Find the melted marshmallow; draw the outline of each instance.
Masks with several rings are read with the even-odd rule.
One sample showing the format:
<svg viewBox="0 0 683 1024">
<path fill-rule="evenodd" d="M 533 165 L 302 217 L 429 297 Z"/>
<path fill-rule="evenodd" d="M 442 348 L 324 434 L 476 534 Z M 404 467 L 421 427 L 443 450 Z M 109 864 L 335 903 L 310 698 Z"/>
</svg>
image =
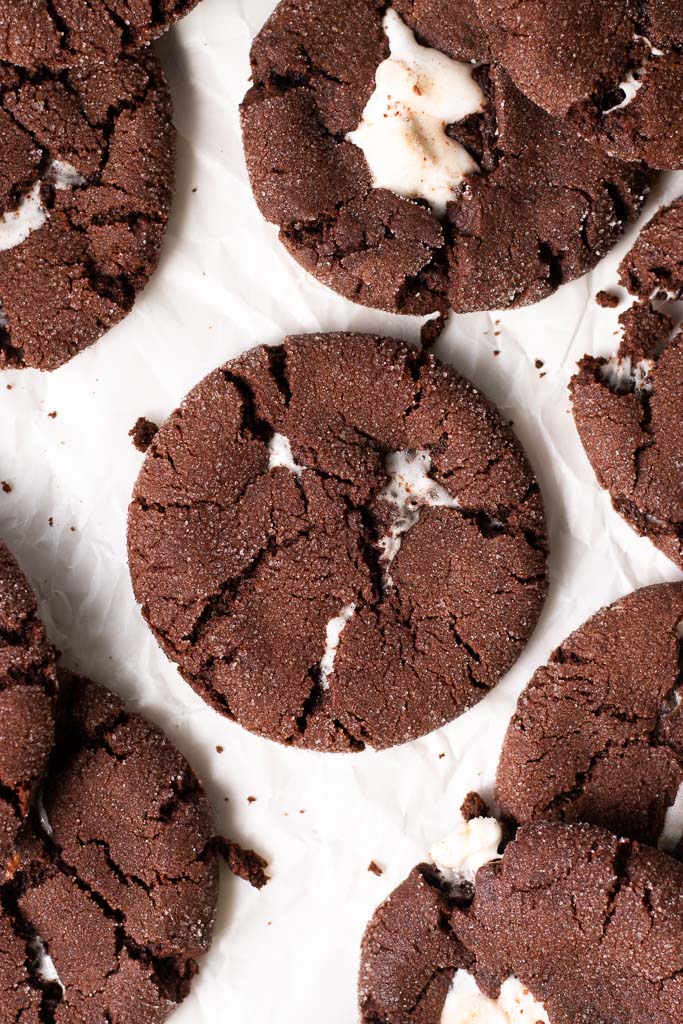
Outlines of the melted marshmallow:
<svg viewBox="0 0 683 1024">
<path fill-rule="evenodd" d="M 630 357 L 620 358 L 613 355 L 601 369 L 601 374 L 611 388 L 618 391 L 625 391 L 633 389 L 636 393 L 652 388 L 648 378 L 654 364 L 651 360 L 643 359 L 634 364 Z"/>
<path fill-rule="evenodd" d="M 329 678 L 333 674 L 335 659 L 342 633 L 354 614 L 356 609 L 355 604 L 349 604 L 342 609 L 339 615 L 333 618 L 327 623 L 325 652 L 320 663 L 320 684 L 323 689 L 329 689 Z"/>
<path fill-rule="evenodd" d="M 17 209 L 6 214 L 0 221 L 0 251 L 12 249 L 26 241 L 30 234 L 42 227 L 48 219 L 49 215 L 43 202 L 41 184 L 39 180 L 22 198 Z M 83 185 L 86 181 L 73 166 L 63 161 L 53 160 L 49 168 L 45 180 L 59 190 L 67 190 Z"/>
<path fill-rule="evenodd" d="M 626 77 L 616 88 L 625 94 L 622 101 L 607 109 L 604 113 L 613 113 L 614 111 L 622 109 L 630 105 L 637 94 L 643 86 L 643 77 L 646 73 L 647 69 L 647 63 L 635 70 L 628 73 Z M 650 50 L 648 61 L 652 58 L 664 56 L 664 51 L 658 49 L 653 46 L 649 39 L 641 36 L 635 36 L 636 41 L 641 40 L 646 43 Z"/>
<path fill-rule="evenodd" d="M 269 470 L 278 467 L 283 467 L 300 477 L 304 468 L 296 463 L 291 448 L 291 444 L 289 438 L 282 434 L 274 433 L 269 443 Z"/>
<path fill-rule="evenodd" d="M 0 221 L 0 250 L 9 250 L 23 243 L 31 233 L 43 226 L 48 216 L 42 201 L 40 181 L 36 183 L 22 199 L 16 210 L 6 213 Z"/>
<path fill-rule="evenodd" d="M 459 504 L 448 491 L 429 476 L 431 469 L 431 458 L 428 450 L 394 452 L 388 455 L 385 464 L 386 471 L 389 476 L 389 482 L 381 494 L 381 499 L 399 509 L 400 515 L 386 535 L 380 539 L 381 560 L 385 568 L 385 585 L 391 586 L 389 567 L 398 553 L 404 536 L 418 521 L 424 507 L 437 507 L 458 508 Z"/>
<path fill-rule="evenodd" d="M 429 202 L 436 214 L 441 217 L 466 175 L 477 173 L 479 168 L 463 146 L 445 134 L 446 127 L 482 110 L 486 101 L 484 94 L 474 80 L 472 65 L 453 60 L 437 50 L 419 46 L 414 35 L 391 7 L 386 13 L 383 24 L 390 44 L 390 57 L 379 65 L 376 75 L 376 87 L 366 106 L 357 129 L 347 139 L 363 151 L 376 188 L 384 188 L 407 198 L 421 198 Z"/>
<path fill-rule="evenodd" d="M 37 935 L 32 941 L 30 945 L 35 958 L 35 971 L 40 980 L 46 983 L 51 984 L 55 983 L 64 991 L 64 986 L 59 975 L 54 962 L 47 952 L 47 948 L 43 940 Z"/>
<path fill-rule="evenodd" d="M 542 1003 L 538 1002 L 527 988 L 516 977 L 510 977 L 503 983 L 499 996 L 496 1000 L 489 999 L 480 990 L 475 979 L 468 971 L 461 969 L 456 972 L 441 1015 L 440 1024 L 550 1024 L 548 1015 Z"/>
<path fill-rule="evenodd" d="M 673 853 L 676 849 L 683 836 L 683 784 L 680 785 L 675 802 L 668 809 L 666 815 L 663 829 L 658 844 L 658 848 L 662 851 L 668 853 Z"/>
<path fill-rule="evenodd" d="M 461 885 L 465 882 L 473 883 L 478 869 L 485 864 L 502 858 L 498 851 L 503 838 L 502 827 L 495 818 L 481 817 L 466 821 L 462 817 L 452 832 L 429 850 L 430 857 L 444 879 L 451 885 Z"/>
</svg>

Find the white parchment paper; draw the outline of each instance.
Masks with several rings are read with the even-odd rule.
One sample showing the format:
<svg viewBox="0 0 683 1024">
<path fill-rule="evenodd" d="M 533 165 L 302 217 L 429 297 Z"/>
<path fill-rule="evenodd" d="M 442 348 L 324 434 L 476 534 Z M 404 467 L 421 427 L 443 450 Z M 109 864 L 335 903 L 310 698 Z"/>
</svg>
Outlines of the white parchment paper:
<svg viewBox="0 0 683 1024">
<path fill-rule="evenodd" d="M 490 794 L 501 740 L 521 688 L 558 642 L 601 606 L 642 585 L 681 578 L 677 568 L 620 520 L 599 488 L 574 430 L 566 384 L 583 353 L 607 354 L 615 349 L 618 310 L 600 309 L 592 299 L 600 288 L 614 288 L 617 265 L 636 231 L 593 273 L 535 307 L 507 313 L 453 317 L 436 353 L 470 377 L 513 420 L 542 484 L 551 534 L 551 592 L 541 623 L 520 661 L 489 697 L 460 720 L 422 740 L 381 754 L 325 755 L 288 750 L 250 735 L 203 706 L 158 648 L 136 608 L 126 564 L 125 521 L 130 492 L 142 461 L 127 434 L 140 414 L 160 422 L 207 371 L 253 345 L 277 342 L 287 333 L 317 330 L 359 330 L 393 334 L 417 342 L 421 322 L 364 310 L 336 296 L 303 272 L 276 243 L 276 230 L 262 221 L 250 194 L 240 141 L 238 105 L 247 85 L 249 41 L 275 6 L 275 0 L 205 0 L 157 46 L 174 94 L 179 141 L 177 196 L 161 267 L 130 316 L 93 347 L 50 376 L 27 370 L 0 375 L 0 478 L 12 484 L 11 494 L 0 493 L 0 529 L 40 594 L 42 615 L 67 664 L 106 684 L 160 724 L 188 756 L 208 787 L 222 832 L 262 851 L 271 862 L 272 882 L 260 893 L 225 874 L 215 942 L 189 999 L 173 1018 L 175 1024 L 227 1022 L 345 1024 L 357 1020 L 356 981 L 360 937 L 373 909 L 450 826 L 464 794 L 474 786 Z M 683 191 L 683 174 L 664 177 L 644 216 Z M 372 858 L 385 869 L 379 878 L 366 870 Z"/>
</svg>

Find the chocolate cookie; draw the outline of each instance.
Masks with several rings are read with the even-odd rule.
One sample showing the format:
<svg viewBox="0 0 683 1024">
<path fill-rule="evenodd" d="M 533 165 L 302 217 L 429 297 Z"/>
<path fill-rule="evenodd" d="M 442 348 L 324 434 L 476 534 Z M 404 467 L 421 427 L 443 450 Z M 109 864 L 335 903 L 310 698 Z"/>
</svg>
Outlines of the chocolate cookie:
<svg viewBox="0 0 683 1024">
<path fill-rule="evenodd" d="M 35 596 L 16 562 L 5 546 L 0 543 L 0 885 L 6 872 L 11 872 L 17 835 L 26 820 L 32 800 L 42 777 L 52 747 L 54 734 L 54 704 L 57 688 L 54 654 L 38 617 Z M 4 942 L 0 936 L 0 958 Z"/>
<path fill-rule="evenodd" d="M 623 336 L 617 355 L 609 359 L 584 356 L 570 385 L 574 417 L 580 437 L 601 486 L 609 492 L 615 509 L 640 533 L 649 538 L 669 557 L 683 568 L 683 481 L 680 425 L 683 414 L 683 337 L 668 317 L 654 310 L 649 303 L 637 303 L 620 317 Z"/>
<path fill-rule="evenodd" d="M 683 297 L 683 198 L 679 198 L 669 206 L 661 209 L 642 230 L 636 243 L 622 262 L 619 269 L 621 283 L 633 294 L 645 300 L 664 294 L 667 298 L 676 299 Z"/>
<path fill-rule="evenodd" d="M 624 226 L 640 209 L 650 181 L 643 169 L 611 158 L 585 142 L 564 122 L 551 117 L 523 97 L 502 68 L 490 62 L 485 35 L 472 3 L 447 4 L 444 0 L 397 0 L 389 10 L 381 0 L 353 0 L 342 7 L 333 0 L 282 1 L 255 41 L 251 53 L 253 84 L 242 105 L 244 144 L 254 195 L 264 217 L 279 226 L 282 244 L 307 270 L 350 300 L 394 312 L 424 314 L 450 307 L 460 312 L 525 305 L 542 299 L 595 265 L 620 237 Z"/>
<path fill-rule="evenodd" d="M 650 587 L 634 593 L 598 613 L 567 639 L 535 674 L 520 699 L 505 739 L 497 774 L 496 799 L 504 816 L 521 825 L 536 820 L 586 821 L 656 846 L 662 840 L 665 823 L 683 783 L 683 708 L 680 703 L 683 607 L 683 583 Z M 673 850 L 683 833 L 665 836 L 665 844 Z M 628 646 L 628 657 L 623 656 L 625 640 Z"/>
<path fill-rule="evenodd" d="M 0 7 L 1 36 L 0 41 L 0 60 L 30 68 L 43 66 L 56 70 L 79 65 L 107 65 L 123 51 L 136 50 L 157 37 L 196 6 L 198 0 L 87 0 L 87 4 L 81 0 L 2 0 Z"/>
<path fill-rule="evenodd" d="M 54 73 L 41 69 L 33 73 L 0 63 L 0 123 L 3 133 L 0 173 L 0 286 L 0 362 L 5 367 L 54 369 L 93 342 L 126 315 L 157 265 L 174 184 L 174 135 L 170 97 L 162 71 L 151 53 L 118 57 L 99 67 Z"/>
<path fill-rule="evenodd" d="M 555 1024 L 600 1020 L 604 1024 L 668 1024 L 679 1019 L 683 992 L 683 867 L 667 856 L 592 826 L 540 823 L 522 828 L 501 859 L 478 869 L 472 904 L 464 907 L 430 866 L 419 866 L 376 912 L 363 939 L 360 979 L 361 1020 L 365 1024 L 435 1024 L 440 1020 L 453 1024 L 487 1015 L 485 1019 L 520 1019 Z"/>
<path fill-rule="evenodd" d="M 155 436 L 137 482 L 129 514 L 129 558 L 134 590 L 155 636 L 189 682 L 214 707 L 251 730 L 286 744 L 332 750 L 354 750 L 399 744 L 441 726 L 481 699 L 517 658 L 536 623 L 546 592 L 546 539 L 540 495 L 526 458 L 508 426 L 468 382 L 432 357 L 395 340 L 338 334 L 292 337 L 276 348 L 257 348 L 205 377 Z"/>
<path fill-rule="evenodd" d="M 147 1024 L 164 1020 L 187 994 L 200 957 L 210 944 L 218 890 L 218 872 L 212 812 L 196 776 L 160 731 L 140 716 L 126 712 L 123 703 L 94 684 L 80 678 L 65 677 L 62 684 L 56 745 L 45 785 L 42 810 L 33 835 L 25 837 L 19 870 L 3 889 L 1 933 L 10 937 L 6 959 L 9 980 L 16 979 L 12 997 L 28 1003 L 20 1021 L 32 1024 L 47 1020 L 59 1024 L 86 1021 Z M 30 985 L 25 985 L 24 963 L 29 967 Z"/>
<path fill-rule="evenodd" d="M 683 100 L 683 16 L 680 5 L 663 0 L 609 0 L 597 4 L 584 0 L 549 3 L 545 0 L 475 0 L 481 21 L 485 25 L 493 54 L 506 68 L 517 85 L 529 98 L 555 116 L 566 118 L 586 137 L 594 140 L 612 154 L 626 160 L 643 161 L 653 168 L 672 169 L 683 167 L 683 133 L 676 113 Z"/>
</svg>

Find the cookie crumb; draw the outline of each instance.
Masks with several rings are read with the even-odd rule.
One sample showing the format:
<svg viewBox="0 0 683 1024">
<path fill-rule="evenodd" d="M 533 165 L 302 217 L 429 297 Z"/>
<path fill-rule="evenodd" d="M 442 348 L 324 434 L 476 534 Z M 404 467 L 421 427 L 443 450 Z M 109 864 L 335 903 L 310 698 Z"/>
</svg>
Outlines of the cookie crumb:
<svg viewBox="0 0 683 1024">
<path fill-rule="evenodd" d="M 466 796 L 461 807 L 461 813 L 466 822 L 481 817 L 488 817 L 490 812 L 486 803 L 480 795 L 476 791 L 471 791 Z"/>
<path fill-rule="evenodd" d="M 595 300 L 598 305 L 604 308 L 615 308 L 619 305 L 620 301 L 619 297 L 613 293 L 604 290 L 600 290 L 595 296 Z"/>
<path fill-rule="evenodd" d="M 140 452 L 145 453 L 150 446 L 159 429 L 157 425 L 145 417 L 139 417 L 133 427 L 129 432 L 129 436 L 132 438 L 134 447 Z"/>
<path fill-rule="evenodd" d="M 439 338 L 446 326 L 448 321 L 448 315 L 441 312 L 439 312 L 438 316 L 429 320 L 422 326 L 420 334 L 420 342 L 423 349 L 428 350 L 433 347 Z"/>
<path fill-rule="evenodd" d="M 259 890 L 265 886 L 270 879 L 265 870 L 268 865 L 267 861 L 255 851 L 241 847 L 237 842 L 218 839 L 219 851 L 225 860 L 233 874 L 247 881 L 255 888 Z"/>
<path fill-rule="evenodd" d="M 250 804 L 256 802 L 257 798 L 254 796 L 248 796 L 247 798 L 247 802 Z"/>
<path fill-rule="evenodd" d="M 493 351 L 493 356 L 496 357 L 500 355 L 501 354 L 501 350 L 499 349 L 497 349 Z"/>
<path fill-rule="evenodd" d="M 53 527 L 54 523 L 54 519 L 51 515 L 48 519 L 48 525 L 51 527 Z"/>
<path fill-rule="evenodd" d="M 2 481 L 0 485 L 4 493 L 8 494 L 13 491 L 13 487 L 11 483 L 7 481 Z"/>
<path fill-rule="evenodd" d="M 221 745 L 217 745 L 216 748 L 216 752 L 220 754 L 222 754 L 224 751 L 224 747 Z"/>
<path fill-rule="evenodd" d="M 443 759 L 445 756 L 445 752 L 442 752 L 438 755 L 439 759 Z"/>
<path fill-rule="evenodd" d="M 534 366 L 535 365 L 536 369 L 542 369 L 544 366 L 544 361 L 540 359 L 536 358 Z"/>
<path fill-rule="evenodd" d="M 368 871 L 375 875 L 379 877 L 383 875 L 383 870 L 373 859 L 368 866 Z"/>
<path fill-rule="evenodd" d="M 56 419 L 58 414 L 57 411 L 53 411 L 48 414 L 48 417 L 52 419 Z"/>
</svg>

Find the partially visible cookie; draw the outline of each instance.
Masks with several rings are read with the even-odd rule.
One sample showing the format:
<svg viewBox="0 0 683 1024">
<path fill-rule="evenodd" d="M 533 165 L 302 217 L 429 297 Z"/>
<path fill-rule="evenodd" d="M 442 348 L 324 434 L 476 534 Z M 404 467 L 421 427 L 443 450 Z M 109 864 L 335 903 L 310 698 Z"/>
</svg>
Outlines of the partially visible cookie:
<svg viewBox="0 0 683 1024">
<path fill-rule="evenodd" d="M 219 711 L 255 732 L 286 744 L 334 751 L 390 747 L 440 727 L 484 697 L 518 656 L 536 624 L 546 592 L 546 536 L 538 485 L 512 430 L 471 384 L 433 357 L 392 339 L 361 335 L 332 334 L 291 337 L 275 348 L 256 348 L 205 377 L 166 422 L 153 440 L 136 485 L 129 513 L 128 547 L 133 588 L 155 636 L 192 686 Z"/>
<path fill-rule="evenodd" d="M 683 784 L 683 713 L 680 668 L 683 645 L 683 583 L 650 587 L 635 592 L 596 614 L 561 644 L 544 667 L 538 669 L 520 698 L 505 739 L 498 768 L 495 795 L 503 816 L 520 825 L 536 820 L 585 821 L 655 846 L 661 841 L 667 817 Z M 667 836 L 670 851 L 683 836 L 683 827 L 679 835 Z"/>
<path fill-rule="evenodd" d="M 0 60 L 30 68 L 46 67 L 57 70 L 78 65 L 104 65 L 116 59 L 122 50 L 136 50 L 157 37 L 196 6 L 198 0 L 87 0 L 87 4 L 80 0 L 2 0 L 0 7 L 0 21 L 2 28 L 0 39 Z"/>
<path fill-rule="evenodd" d="M 4 545 L 0 545 L 0 885 L 6 873 L 13 871 L 16 838 L 27 818 L 31 803 L 42 778 L 52 747 L 54 735 L 54 706 L 57 690 L 57 682 L 54 651 L 48 642 L 41 622 L 38 617 L 35 596 L 15 560 Z"/>
<path fill-rule="evenodd" d="M 151 52 L 114 57 L 101 66 L 57 72 L 22 70 L 9 64 L 0 64 L 0 124 L 3 130 L 0 152 L 0 279 L 0 366 L 54 369 L 85 348 L 126 315 L 157 265 L 174 186 L 174 134 L 170 96 L 162 71 Z"/>
<path fill-rule="evenodd" d="M 254 41 L 251 56 L 253 85 L 243 101 L 242 118 L 245 151 L 255 198 L 264 217 L 279 227 L 281 242 L 302 266 L 324 283 L 355 302 L 398 313 L 425 314 L 451 307 L 458 312 L 519 306 L 538 301 L 593 267 L 617 241 L 625 226 L 640 210 L 650 182 L 644 169 L 611 158 L 583 140 L 567 122 L 551 117 L 524 97 L 501 67 L 492 64 L 486 35 L 473 1 L 447 4 L 442 0 L 401 0 L 390 8 L 379 0 L 353 0 L 342 7 L 334 0 L 283 0 Z M 369 136 L 410 108 L 410 97 L 460 93 L 443 79 L 443 60 L 459 62 L 452 74 L 465 76 L 461 91 L 476 94 L 471 107 L 451 114 L 431 138 L 434 118 L 408 117 L 403 134 L 406 147 L 393 151 L 394 140 L 376 141 L 377 152 L 395 154 L 387 172 L 405 164 L 418 166 L 410 188 L 378 180 L 357 137 L 374 93 L 381 93 L 377 71 L 408 88 L 408 100 L 388 97 L 386 113 L 376 115 Z M 463 173 L 448 177 L 447 197 L 440 204 L 430 202 L 426 188 L 433 151 L 457 146 Z M 389 32 L 397 33 L 396 60 L 390 63 Z M 416 64 L 402 54 L 408 31 Z M 442 174 L 445 159 L 436 160 L 435 176 Z M 412 92 L 404 80 L 415 74 Z M 419 149 L 426 133 L 431 141 Z"/>
<path fill-rule="evenodd" d="M 433 868 L 422 864 L 377 910 L 366 931 L 361 950 L 360 1005 L 362 1024 L 459 1024 L 466 1020 L 522 1020 L 556 1024 L 598 1020 L 605 1024 L 669 1024 L 678 1019 L 683 993 L 683 866 L 665 855 L 592 826 L 539 823 L 521 828 L 501 859 L 485 864 L 477 872 L 472 903 L 464 906 Z"/>
<path fill-rule="evenodd" d="M 200 957 L 210 945 L 218 892 L 218 870 L 213 816 L 204 792 L 188 764 L 158 729 L 138 715 L 127 712 L 119 700 L 91 682 L 72 676 L 63 676 L 56 744 L 45 786 L 39 824 L 33 837 L 25 838 L 20 869 L 2 898 L 7 915 L 38 955 L 29 961 L 33 981 L 50 1007 L 50 1020 L 58 1024 L 105 1020 L 112 1024 L 150 1024 L 164 1020 L 187 995 Z"/>
<path fill-rule="evenodd" d="M 644 162 L 657 169 L 675 169 L 683 166 L 683 131 L 675 114 L 683 99 L 683 21 L 678 4 L 657 0 L 610 0 L 596 4 L 588 0 L 549 2 L 538 0 L 475 0 L 482 23 L 486 28 L 492 52 L 508 70 L 516 84 L 528 97 L 555 116 L 568 119 L 580 132 L 620 159 Z"/>
<path fill-rule="evenodd" d="M 611 359 L 584 356 L 570 384 L 570 389 L 575 423 L 600 485 L 608 491 L 615 509 L 641 534 L 650 538 L 668 557 L 683 567 L 683 448 L 679 426 L 683 415 L 683 334 L 674 332 L 674 323 L 647 303 L 637 303 L 619 318 L 624 333 L 617 354 Z"/>
<path fill-rule="evenodd" d="M 642 230 L 637 241 L 620 265 L 620 282 L 632 293 L 644 300 L 665 292 L 667 298 L 677 299 L 683 296 L 683 196 L 668 206 L 660 209 Z"/>
</svg>

